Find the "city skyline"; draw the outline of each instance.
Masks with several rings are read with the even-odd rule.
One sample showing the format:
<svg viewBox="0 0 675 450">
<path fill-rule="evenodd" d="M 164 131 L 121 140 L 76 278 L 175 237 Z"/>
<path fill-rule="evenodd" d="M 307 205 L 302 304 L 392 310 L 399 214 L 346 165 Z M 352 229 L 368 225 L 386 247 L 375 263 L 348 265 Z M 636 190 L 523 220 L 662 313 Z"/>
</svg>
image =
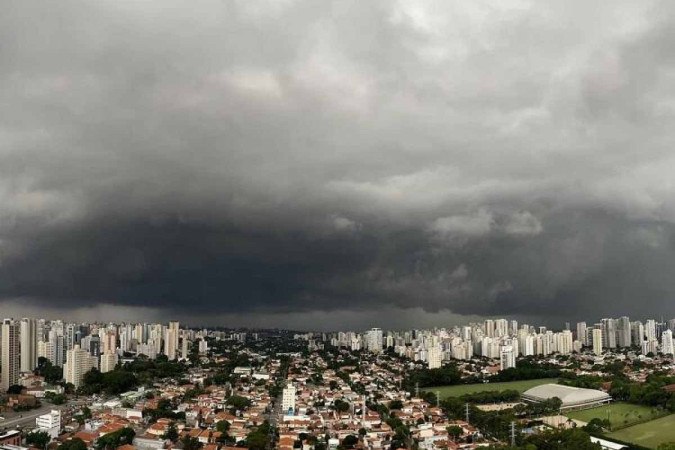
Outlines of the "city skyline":
<svg viewBox="0 0 675 450">
<path fill-rule="evenodd" d="M 675 260 L 675 190 L 672 179 L 675 100 L 669 73 L 674 67 L 672 4 L 655 2 L 569 3 L 561 5 L 522 1 L 453 3 L 438 1 L 317 3 L 310 0 L 204 2 L 199 8 L 169 1 L 97 3 L 70 1 L 46 4 L 10 0 L 0 18 L 0 234 L 0 304 L 14 317 L 43 312 L 75 317 L 180 317 L 196 323 L 333 327 L 402 326 L 406 322 L 425 327 L 498 316 L 554 324 L 590 317 L 675 315 L 675 281 L 670 270 Z"/>
</svg>

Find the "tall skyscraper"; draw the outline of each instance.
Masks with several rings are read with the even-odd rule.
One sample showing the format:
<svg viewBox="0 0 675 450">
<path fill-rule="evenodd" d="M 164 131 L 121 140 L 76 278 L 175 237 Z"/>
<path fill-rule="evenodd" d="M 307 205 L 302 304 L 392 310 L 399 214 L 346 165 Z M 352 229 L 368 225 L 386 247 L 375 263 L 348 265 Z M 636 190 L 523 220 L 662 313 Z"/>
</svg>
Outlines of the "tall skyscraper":
<svg viewBox="0 0 675 450">
<path fill-rule="evenodd" d="M 11 319 L 4 319 L 2 324 L 1 359 L 0 389 L 5 392 L 12 385 L 18 384 L 20 369 L 20 355 L 19 326 Z"/>
<path fill-rule="evenodd" d="M 35 319 L 29 318 L 23 318 L 20 323 L 20 372 L 29 372 L 35 369 L 37 365 L 37 323 Z"/>
</svg>

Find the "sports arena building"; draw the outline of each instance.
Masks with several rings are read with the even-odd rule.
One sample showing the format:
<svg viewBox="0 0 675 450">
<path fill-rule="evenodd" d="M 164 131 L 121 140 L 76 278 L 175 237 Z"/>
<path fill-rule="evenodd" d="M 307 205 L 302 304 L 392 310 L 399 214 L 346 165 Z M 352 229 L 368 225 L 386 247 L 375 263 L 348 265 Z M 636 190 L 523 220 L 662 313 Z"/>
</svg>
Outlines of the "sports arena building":
<svg viewBox="0 0 675 450">
<path fill-rule="evenodd" d="M 605 392 L 598 390 L 573 387 L 556 384 L 544 384 L 530 389 L 521 394 L 524 401 L 537 403 L 557 397 L 562 401 L 561 411 L 565 411 L 584 409 L 588 409 L 606 404 L 611 401 L 611 397 Z"/>
</svg>

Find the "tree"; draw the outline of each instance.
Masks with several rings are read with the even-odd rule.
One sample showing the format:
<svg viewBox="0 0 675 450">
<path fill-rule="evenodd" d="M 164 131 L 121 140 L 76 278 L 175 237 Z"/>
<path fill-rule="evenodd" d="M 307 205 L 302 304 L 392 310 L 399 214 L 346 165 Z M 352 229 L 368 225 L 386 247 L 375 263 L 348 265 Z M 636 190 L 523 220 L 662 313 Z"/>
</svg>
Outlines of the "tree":
<svg viewBox="0 0 675 450">
<path fill-rule="evenodd" d="M 234 408 L 238 410 L 242 410 L 250 406 L 251 404 L 250 400 L 246 398 L 241 396 L 234 395 L 229 398 L 228 399 L 226 403 L 230 405 Z"/>
<path fill-rule="evenodd" d="M 176 442 L 178 439 L 179 435 L 178 430 L 175 423 L 171 422 L 167 428 L 166 432 L 163 434 L 162 438 L 170 440 L 172 442 Z"/>
<path fill-rule="evenodd" d="M 456 441 L 458 437 L 462 435 L 463 434 L 463 430 L 460 426 L 454 425 L 450 425 L 452 426 L 447 427 L 448 434 L 453 438 L 453 441 Z"/>
<path fill-rule="evenodd" d="M 223 433 L 227 433 L 228 432 L 230 428 L 230 424 L 227 420 L 221 420 L 217 422 L 216 427 L 216 431 Z"/>
<path fill-rule="evenodd" d="M 88 450 L 87 446 L 83 440 L 79 438 L 74 438 L 64 442 L 64 443 L 59 446 L 57 450 Z"/>
<path fill-rule="evenodd" d="M 358 443 L 358 439 L 355 435 L 351 434 L 349 435 L 348 435 L 343 439 L 342 444 L 345 448 L 352 448 Z"/>
<path fill-rule="evenodd" d="M 47 444 L 51 441 L 51 436 L 47 432 L 43 431 L 35 431 L 30 433 L 26 436 L 26 440 L 27 444 L 35 447 L 41 449 L 45 448 Z"/>
<path fill-rule="evenodd" d="M 88 420 L 92 418 L 92 413 L 89 407 L 85 406 L 81 409 L 81 410 L 83 418 L 86 420 Z"/>
<path fill-rule="evenodd" d="M 182 445 L 184 450 L 199 450 L 202 446 L 202 444 L 197 438 L 186 435 L 181 440 Z"/>
<path fill-rule="evenodd" d="M 94 447 L 98 450 L 113 450 L 122 445 L 131 444 L 135 436 L 135 431 L 130 428 L 126 427 L 119 430 L 105 435 L 98 438 Z"/>
<path fill-rule="evenodd" d="M 399 410 L 403 408 L 403 404 L 401 400 L 392 400 L 389 404 L 389 409 L 392 410 Z"/>
<path fill-rule="evenodd" d="M 333 404 L 334 409 L 339 412 L 344 412 L 348 411 L 350 407 L 349 403 L 340 399 L 337 399 Z"/>
<path fill-rule="evenodd" d="M 23 386 L 16 384 L 10 386 L 7 391 L 7 394 L 21 394 L 22 390 L 23 390 Z"/>
</svg>

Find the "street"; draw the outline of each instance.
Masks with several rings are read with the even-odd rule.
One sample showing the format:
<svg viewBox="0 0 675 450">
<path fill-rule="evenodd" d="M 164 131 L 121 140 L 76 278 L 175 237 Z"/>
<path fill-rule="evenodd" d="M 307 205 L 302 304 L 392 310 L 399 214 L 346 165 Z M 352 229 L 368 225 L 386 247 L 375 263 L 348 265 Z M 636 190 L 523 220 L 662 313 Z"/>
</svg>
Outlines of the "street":
<svg viewBox="0 0 675 450">
<path fill-rule="evenodd" d="M 5 420 L 0 421 L 0 429 L 12 429 L 18 426 L 27 427 L 35 427 L 35 419 L 39 416 L 47 413 L 53 410 L 61 410 L 69 406 L 68 404 L 60 405 L 55 405 L 44 402 L 40 408 L 29 411 L 19 412 L 9 412 L 4 415 Z"/>
</svg>

